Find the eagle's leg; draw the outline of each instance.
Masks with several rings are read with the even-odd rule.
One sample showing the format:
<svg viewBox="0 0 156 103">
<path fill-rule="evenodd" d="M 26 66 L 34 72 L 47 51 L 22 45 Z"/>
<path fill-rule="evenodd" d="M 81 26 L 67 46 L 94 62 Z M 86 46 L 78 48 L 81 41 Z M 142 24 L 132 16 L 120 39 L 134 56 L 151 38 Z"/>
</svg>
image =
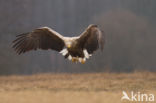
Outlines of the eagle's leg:
<svg viewBox="0 0 156 103">
<path fill-rule="evenodd" d="M 86 60 L 85 58 L 78 58 L 78 61 L 83 64 L 87 61 Z"/>
<path fill-rule="evenodd" d="M 78 62 L 78 57 L 72 57 L 72 62 L 75 62 L 73 63 Z"/>
<path fill-rule="evenodd" d="M 85 62 L 84 58 L 83 60 L 82 58 L 81 63 L 84 64 Z"/>
</svg>

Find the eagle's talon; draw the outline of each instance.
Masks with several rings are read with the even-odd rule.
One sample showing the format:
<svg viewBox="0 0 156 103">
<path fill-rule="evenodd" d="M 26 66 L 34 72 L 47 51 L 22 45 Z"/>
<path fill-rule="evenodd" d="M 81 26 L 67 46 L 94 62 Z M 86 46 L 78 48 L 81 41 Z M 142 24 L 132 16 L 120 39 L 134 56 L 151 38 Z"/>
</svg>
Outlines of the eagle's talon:
<svg viewBox="0 0 156 103">
<path fill-rule="evenodd" d="M 85 60 L 83 58 L 81 61 L 82 64 L 85 64 Z"/>
<path fill-rule="evenodd" d="M 78 58 L 76 57 L 72 57 L 72 62 L 74 62 L 74 63 L 78 61 Z"/>
</svg>

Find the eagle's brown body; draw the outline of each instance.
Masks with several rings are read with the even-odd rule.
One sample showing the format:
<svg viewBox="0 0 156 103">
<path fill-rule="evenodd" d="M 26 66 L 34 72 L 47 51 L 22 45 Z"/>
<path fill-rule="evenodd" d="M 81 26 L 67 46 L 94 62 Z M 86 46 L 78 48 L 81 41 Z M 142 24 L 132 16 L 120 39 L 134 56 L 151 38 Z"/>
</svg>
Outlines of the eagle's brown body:
<svg viewBox="0 0 156 103">
<path fill-rule="evenodd" d="M 67 54 L 69 54 L 73 57 L 79 57 L 84 58 L 84 56 L 83 49 L 79 47 L 73 47 L 66 49 L 70 52 Z"/>
<path fill-rule="evenodd" d="M 27 52 L 27 51 L 41 49 L 45 50 L 50 49 L 55 50 L 59 52 L 66 58 L 75 62 L 79 61 L 79 62 L 83 63 L 90 57 L 92 53 L 100 47 L 102 50 L 103 48 L 104 42 L 103 35 L 99 28 L 98 29 L 97 25 L 89 25 L 88 27 L 80 36 L 76 37 L 64 37 L 55 31 L 47 27 L 40 28 L 28 33 L 25 33 L 17 36 L 17 39 L 13 41 L 14 45 L 13 46 L 17 52 L 19 54 Z"/>
</svg>

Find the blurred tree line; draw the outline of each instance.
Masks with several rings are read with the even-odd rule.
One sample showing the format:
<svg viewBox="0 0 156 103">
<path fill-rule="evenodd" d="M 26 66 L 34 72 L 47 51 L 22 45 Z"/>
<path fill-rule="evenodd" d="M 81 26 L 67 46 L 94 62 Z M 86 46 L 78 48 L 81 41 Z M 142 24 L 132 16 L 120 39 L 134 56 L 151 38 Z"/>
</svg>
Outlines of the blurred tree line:
<svg viewBox="0 0 156 103">
<path fill-rule="evenodd" d="M 144 70 L 155 71 L 156 65 L 155 63 L 156 59 L 155 51 L 156 53 L 156 29 L 155 31 L 156 23 L 156 12 L 155 14 L 156 6 L 156 0 L 135 0 L 131 1 L 121 0 L 59 0 L 13 0 L 0 0 L 0 62 L 0 75 L 15 74 L 30 74 L 44 72 L 73 72 L 77 73 L 82 72 L 102 72 L 106 71 L 111 72 L 131 72 L 137 70 Z M 49 50 L 45 51 L 40 50 L 27 53 L 23 55 L 17 55 L 11 47 L 12 46 L 12 42 L 18 34 L 30 31 L 36 28 L 44 26 L 48 26 L 65 36 L 75 36 L 80 35 L 83 30 L 90 24 L 98 24 L 105 33 L 106 42 L 105 47 L 103 52 L 99 51 L 92 56 L 84 65 L 80 64 L 74 64 L 69 61 L 64 59 L 61 55 L 54 51 Z"/>
</svg>

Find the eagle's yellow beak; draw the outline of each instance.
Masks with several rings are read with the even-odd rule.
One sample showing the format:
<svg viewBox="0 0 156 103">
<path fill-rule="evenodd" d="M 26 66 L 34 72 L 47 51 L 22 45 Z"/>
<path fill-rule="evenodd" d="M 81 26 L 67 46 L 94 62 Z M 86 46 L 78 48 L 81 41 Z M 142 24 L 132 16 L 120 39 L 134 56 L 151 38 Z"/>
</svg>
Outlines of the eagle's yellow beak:
<svg viewBox="0 0 156 103">
<path fill-rule="evenodd" d="M 69 44 L 68 43 L 67 48 L 71 48 L 71 45 Z"/>
</svg>

